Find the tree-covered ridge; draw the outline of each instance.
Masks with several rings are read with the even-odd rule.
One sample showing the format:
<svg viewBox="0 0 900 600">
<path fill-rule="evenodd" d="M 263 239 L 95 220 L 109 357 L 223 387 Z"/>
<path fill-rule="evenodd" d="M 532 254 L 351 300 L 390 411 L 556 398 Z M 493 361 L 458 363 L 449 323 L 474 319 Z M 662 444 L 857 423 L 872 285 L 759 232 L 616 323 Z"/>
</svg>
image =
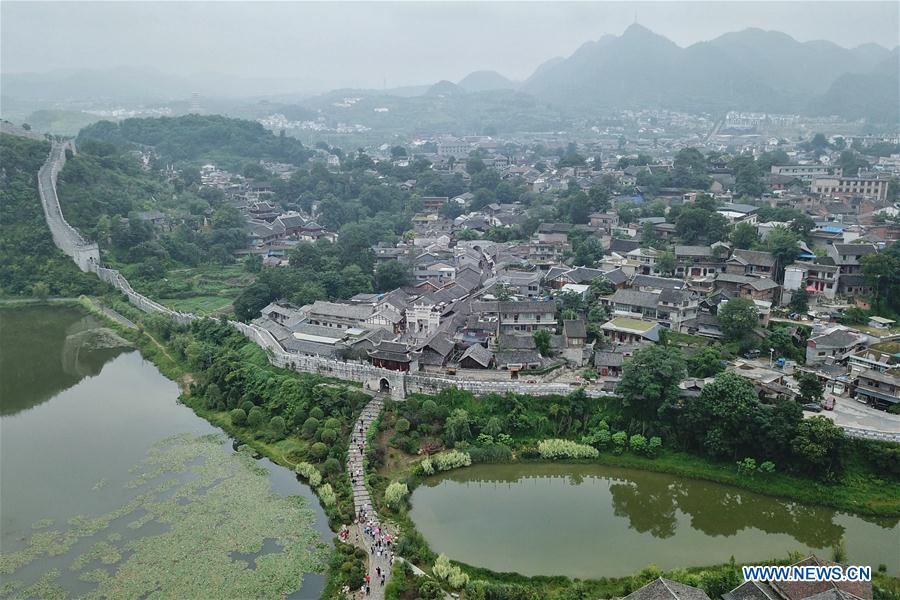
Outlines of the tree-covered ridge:
<svg viewBox="0 0 900 600">
<path fill-rule="evenodd" d="M 131 148 L 152 148 L 161 162 L 199 164 L 206 162 L 213 162 L 226 168 L 236 170 L 246 161 L 268 160 L 300 165 L 306 162 L 310 154 L 300 141 L 283 135 L 277 136 L 257 122 L 230 118 L 218 115 L 202 115 L 193 114 L 177 117 L 147 118 L 130 118 L 117 123 L 102 121 L 84 128 L 79 134 L 77 140 L 79 144 L 91 140 L 104 141 Z"/>
<path fill-rule="evenodd" d="M 49 143 L 0 134 L 0 241 L 0 295 L 19 296 L 37 295 L 72 296 L 95 292 L 101 284 L 97 280 L 80 272 L 74 262 L 56 248 L 46 224 L 37 187 L 37 174 L 49 152 Z"/>
<path fill-rule="evenodd" d="M 245 222 L 235 207 L 226 204 L 223 196 L 215 190 L 198 191 L 196 185 L 187 183 L 185 175 L 167 181 L 152 171 L 145 171 L 131 154 L 111 143 L 88 140 L 81 146 L 77 155 L 70 156 L 59 176 L 58 191 L 67 220 L 87 237 L 98 242 L 105 261 L 121 266 L 126 276 L 137 281 L 159 282 L 172 267 L 233 263 L 232 253 L 246 246 Z M 162 222 L 154 225 L 153 219 Z"/>
</svg>

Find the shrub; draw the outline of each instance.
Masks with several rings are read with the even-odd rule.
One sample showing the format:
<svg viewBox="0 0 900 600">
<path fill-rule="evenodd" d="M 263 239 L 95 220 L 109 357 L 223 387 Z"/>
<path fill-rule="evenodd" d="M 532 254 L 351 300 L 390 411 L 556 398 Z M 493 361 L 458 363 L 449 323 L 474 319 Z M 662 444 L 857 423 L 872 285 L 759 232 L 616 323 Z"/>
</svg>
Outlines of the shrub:
<svg viewBox="0 0 900 600">
<path fill-rule="evenodd" d="M 410 423 L 407 419 L 403 418 L 399 418 L 396 422 L 395 427 L 397 432 L 402 433 L 409 431 L 410 427 Z"/>
<path fill-rule="evenodd" d="M 394 482 L 389 484 L 386 489 L 384 494 L 384 498 L 387 505 L 393 508 L 398 508 L 401 504 L 404 498 L 408 495 L 409 491 L 406 483 Z"/>
<path fill-rule="evenodd" d="M 772 474 L 775 470 L 775 464 L 770 461 L 765 461 L 758 466 L 758 471 L 764 474 Z"/>
<path fill-rule="evenodd" d="M 437 472 L 444 471 L 456 468 L 470 466 L 472 462 L 469 454 L 456 450 L 449 451 L 440 453 L 432 457 L 431 461 L 434 467 Z"/>
<path fill-rule="evenodd" d="M 662 442 L 661 438 L 657 436 L 654 436 L 650 438 L 648 445 L 648 456 L 655 457 L 659 452 L 662 446 Z"/>
<path fill-rule="evenodd" d="M 489 446 L 470 448 L 469 454 L 473 463 L 498 463 L 507 462 L 512 459 L 512 452 L 508 446 L 498 444 L 494 444 Z"/>
<path fill-rule="evenodd" d="M 750 457 L 747 457 L 742 460 L 737 462 L 737 469 L 739 474 L 752 476 L 757 468 L 757 464 L 756 460 Z"/>
<path fill-rule="evenodd" d="M 335 458 L 328 458 L 323 465 L 323 472 L 327 475 L 332 475 L 340 473 L 341 469 L 340 462 Z"/>
<path fill-rule="evenodd" d="M 263 411 L 258 407 L 254 407 L 248 414 L 248 425 L 253 428 L 259 428 L 263 423 L 265 419 L 265 415 Z"/>
<path fill-rule="evenodd" d="M 229 413 L 231 418 L 232 423 L 237 426 L 242 426 L 246 425 L 247 421 L 247 416 L 246 412 L 242 409 L 238 408 L 239 409 L 234 409 Z"/>
<path fill-rule="evenodd" d="M 341 430 L 341 422 L 336 418 L 332 417 L 325 420 L 323 426 L 327 429 L 331 429 L 337 431 Z"/>
<path fill-rule="evenodd" d="M 326 483 L 317 488 L 317 492 L 322 502 L 326 507 L 330 507 L 336 505 L 337 499 L 331 485 Z"/>
<path fill-rule="evenodd" d="M 319 460 L 320 460 L 326 457 L 328 453 L 328 448 L 323 442 L 318 442 L 313 444 L 310 448 L 310 455 Z"/>
<path fill-rule="evenodd" d="M 434 467 L 430 458 L 425 458 L 419 463 L 418 468 L 421 473 L 426 476 L 433 475 L 435 471 Z"/>
<path fill-rule="evenodd" d="M 647 456 L 649 453 L 648 443 L 646 437 L 639 434 L 634 434 L 629 440 L 629 446 L 632 451 L 637 454 Z"/>
<path fill-rule="evenodd" d="M 310 417 L 320 420 L 324 418 L 324 413 L 321 408 L 317 406 L 310 410 Z"/>
<path fill-rule="evenodd" d="M 283 437 L 286 431 L 286 423 L 284 418 L 280 416 L 272 417 L 269 423 L 269 427 L 276 436 Z"/>
<path fill-rule="evenodd" d="M 321 474 L 315 466 L 307 462 L 302 462 L 295 465 L 295 472 L 307 481 L 311 487 L 315 488 L 320 485 L 322 478 Z"/>
<path fill-rule="evenodd" d="M 248 400 L 245 400 L 241 402 L 240 406 L 244 411 L 248 413 L 256 406 L 252 401 Z"/>
<path fill-rule="evenodd" d="M 613 453 L 618 455 L 623 453 L 627 442 L 627 434 L 623 431 L 619 431 L 612 435 L 611 439 L 613 446 Z"/>
<path fill-rule="evenodd" d="M 580 444 L 569 440 L 557 439 L 549 439 L 539 442 L 538 451 L 541 457 L 545 459 L 550 459 L 571 458 L 575 459 L 586 458 L 595 458 L 600 455 L 597 449 L 585 444 Z"/>
<path fill-rule="evenodd" d="M 435 578 L 447 582 L 449 586 L 455 589 L 459 589 L 463 587 L 468 583 L 469 579 L 468 575 L 462 572 L 459 566 L 451 565 L 447 556 L 441 553 L 437 558 L 432 569 L 432 573 Z"/>
<path fill-rule="evenodd" d="M 310 417 L 303 423 L 301 432 L 304 437 L 309 439 L 313 437 L 318 429 L 320 423 L 318 419 L 314 417 Z"/>
<path fill-rule="evenodd" d="M 333 444 L 336 440 L 338 436 L 336 430 L 327 428 L 322 431 L 321 437 L 321 441 L 327 444 Z"/>
</svg>

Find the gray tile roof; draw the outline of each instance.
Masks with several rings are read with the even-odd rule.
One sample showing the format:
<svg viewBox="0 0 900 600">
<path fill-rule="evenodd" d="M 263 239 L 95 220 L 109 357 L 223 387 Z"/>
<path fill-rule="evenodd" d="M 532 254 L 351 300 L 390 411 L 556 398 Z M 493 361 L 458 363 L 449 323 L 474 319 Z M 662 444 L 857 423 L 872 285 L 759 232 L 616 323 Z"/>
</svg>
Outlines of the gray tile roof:
<svg viewBox="0 0 900 600">
<path fill-rule="evenodd" d="M 656 309 L 658 302 L 658 297 L 655 293 L 626 289 L 617 289 L 612 296 L 606 297 L 610 303 Z"/>
<path fill-rule="evenodd" d="M 479 344 L 472 344 L 463 354 L 460 358 L 460 362 L 465 359 L 468 358 L 473 360 L 486 368 L 489 366 L 493 358 L 493 354 L 483 346 Z"/>
<path fill-rule="evenodd" d="M 563 320 L 563 326 L 564 336 L 567 338 L 587 338 L 585 323 L 581 318 L 576 320 Z"/>
<path fill-rule="evenodd" d="M 763 251 L 736 249 L 733 253 L 733 258 L 737 259 L 746 264 L 759 265 L 763 266 L 774 267 L 775 261 L 775 257 L 771 253 Z"/>
<path fill-rule="evenodd" d="M 711 600 L 703 590 L 663 578 L 658 578 L 625 597 L 624 600 Z"/>
</svg>

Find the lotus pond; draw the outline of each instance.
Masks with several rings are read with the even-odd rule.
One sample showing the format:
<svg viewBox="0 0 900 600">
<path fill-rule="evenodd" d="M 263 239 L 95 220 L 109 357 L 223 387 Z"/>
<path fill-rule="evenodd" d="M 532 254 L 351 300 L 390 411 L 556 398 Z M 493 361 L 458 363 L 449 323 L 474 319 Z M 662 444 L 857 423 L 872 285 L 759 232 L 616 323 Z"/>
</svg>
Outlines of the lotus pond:
<svg viewBox="0 0 900 600">
<path fill-rule="evenodd" d="M 322 590 L 330 535 L 326 518 L 312 492 L 289 471 L 265 459 L 256 461 L 218 430 L 177 402 L 178 387 L 98 321 L 75 308 L 52 306 L 0 310 L 0 555 L 0 598 L 129 597 L 270 597 L 317 598 Z"/>
</svg>

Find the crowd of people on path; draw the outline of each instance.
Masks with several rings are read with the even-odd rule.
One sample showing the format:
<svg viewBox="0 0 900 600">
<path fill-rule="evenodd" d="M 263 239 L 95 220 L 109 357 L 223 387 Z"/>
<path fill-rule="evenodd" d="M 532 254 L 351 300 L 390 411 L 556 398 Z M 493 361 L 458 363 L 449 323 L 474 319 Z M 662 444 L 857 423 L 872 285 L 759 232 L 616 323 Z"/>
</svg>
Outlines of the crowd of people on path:
<svg viewBox="0 0 900 600">
<path fill-rule="evenodd" d="M 359 591 L 362 595 L 369 596 L 374 585 L 383 589 L 389 576 L 389 569 L 394 560 L 393 541 L 392 535 L 381 526 L 374 512 L 367 503 L 358 507 L 353 544 L 367 549 L 369 570 Z M 361 466 L 365 445 L 365 426 L 361 420 L 352 436 L 350 444 L 351 456 L 349 463 L 350 478 L 355 492 L 358 485 L 365 485 L 364 473 Z M 350 541 L 351 529 L 345 527 L 338 534 L 345 543 Z"/>
</svg>

